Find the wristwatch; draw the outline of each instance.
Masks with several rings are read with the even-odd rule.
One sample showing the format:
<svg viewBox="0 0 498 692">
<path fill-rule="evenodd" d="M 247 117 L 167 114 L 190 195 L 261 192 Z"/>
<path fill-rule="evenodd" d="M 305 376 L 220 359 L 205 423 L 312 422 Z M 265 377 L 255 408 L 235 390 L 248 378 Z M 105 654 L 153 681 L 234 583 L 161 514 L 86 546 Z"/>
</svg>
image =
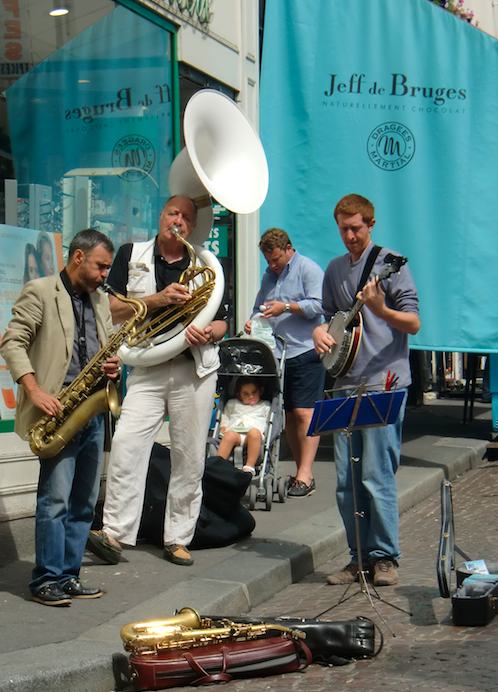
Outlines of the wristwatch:
<svg viewBox="0 0 498 692">
<path fill-rule="evenodd" d="M 284 306 L 284 312 L 291 312 L 291 305 L 288 303 L 287 302 Z"/>
</svg>

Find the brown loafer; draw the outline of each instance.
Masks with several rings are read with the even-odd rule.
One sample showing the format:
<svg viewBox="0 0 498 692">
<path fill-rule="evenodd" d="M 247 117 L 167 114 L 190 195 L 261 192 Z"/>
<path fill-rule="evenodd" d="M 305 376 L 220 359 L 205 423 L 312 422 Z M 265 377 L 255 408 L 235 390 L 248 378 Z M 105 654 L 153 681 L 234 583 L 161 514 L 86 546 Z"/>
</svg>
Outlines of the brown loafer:
<svg viewBox="0 0 498 692">
<path fill-rule="evenodd" d="M 101 531 L 90 531 L 87 541 L 87 549 L 108 564 L 116 564 L 121 560 L 122 549 L 111 543 L 108 536 L 104 531 L 100 530 Z"/>
<path fill-rule="evenodd" d="M 171 563 L 183 566 L 188 566 L 192 565 L 194 561 L 189 551 L 183 545 L 177 544 L 172 544 L 164 546 L 163 558 L 171 562 Z"/>
</svg>

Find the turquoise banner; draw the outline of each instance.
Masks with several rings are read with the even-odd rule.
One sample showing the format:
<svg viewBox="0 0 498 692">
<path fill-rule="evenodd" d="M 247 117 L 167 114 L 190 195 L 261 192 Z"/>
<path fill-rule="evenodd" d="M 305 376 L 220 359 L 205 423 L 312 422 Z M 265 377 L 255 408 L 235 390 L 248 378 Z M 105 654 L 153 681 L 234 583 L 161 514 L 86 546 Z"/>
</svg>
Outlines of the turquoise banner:
<svg viewBox="0 0 498 692">
<path fill-rule="evenodd" d="M 426 0 L 267 0 L 261 82 L 261 132 L 270 167 L 270 191 L 261 213 L 262 230 L 273 225 L 287 229 L 296 248 L 325 267 L 330 258 L 345 253 L 332 213 L 337 200 L 353 191 L 369 198 L 375 203 L 377 223 L 372 236 L 375 242 L 406 254 L 420 294 L 422 329 L 411 341 L 412 347 L 430 350 L 497 352 L 498 306 L 493 294 L 498 256 L 498 225 L 494 217 L 498 184 L 498 41 Z"/>
</svg>

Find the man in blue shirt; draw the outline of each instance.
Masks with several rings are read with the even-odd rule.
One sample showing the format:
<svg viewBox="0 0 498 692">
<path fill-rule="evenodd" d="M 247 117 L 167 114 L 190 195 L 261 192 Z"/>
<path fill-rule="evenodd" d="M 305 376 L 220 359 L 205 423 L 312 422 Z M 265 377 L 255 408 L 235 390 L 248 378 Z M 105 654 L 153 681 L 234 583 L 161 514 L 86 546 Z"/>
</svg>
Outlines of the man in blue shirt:
<svg viewBox="0 0 498 692">
<path fill-rule="evenodd" d="M 364 305 L 362 312 L 362 335 L 357 356 L 350 368 L 336 379 L 333 388 L 344 389 L 343 396 L 356 393 L 361 384 L 369 391 L 388 389 L 389 373 L 395 373 L 398 391 L 407 389 L 411 382 L 409 359 L 408 334 L 416 334 L 420 327 L 417 292 L 407 265 L 388 279 L 380 282 L 375 278 L 367 281 L 358 295 Z M 394 424 L 352 431 L 352 455 L 357 458 L 358 470 L 355 474 L 355 485 L 358 502 L 357 514 L 360 518 L 361 561 L 371 568 L 374 586 L 384 586 L 398 584 L 397 566 L 400 554 L 398 531 L 399 523 L 395 474 L 400 463 L 401 434 L 405 402 Z M 323 288 L 323 304 L 325 316 L 329 318 L 339 311 L 349 311 L 355 301 L 359 283 L 373 246 L 371 235 L 375 222 L 373 204 L 367 199 L 355 193 L 342 198 L 335 207 L 334 216 L 347 253 L 332 260 L 326 270 Z M 347 584 L 358 580 L 359 562 L 353 508 L 352 478 L 347 440 L 343 433 L 334 433 L 334 456 L 337 476 L 336 497 L 346 531 L 352 561 L 342 570 L 328 577 L 329 584 Z M 318 354 L 326 353 L 336 344 L 325 323 L 314 330 L 313 337 Z M 388 249 L 380 248 L 371 272 L 376 278 L 385 265 Z"/>
<path fill-rule="evenodd" d="M 293 248 L 288 234 L 281 229 L 271 228 L 262 235 L 259 246 L 268 264 L 252 312 L 251 318 L 245 325 L 246 334 L 251 332 L 251 319 L 258 313 L 268 320 L 275 335 L 284 338 L 286 346 L 286 355 L 284 385 L 284 402 L 286 417 L 286 438 L 297 467 L 296 475 L 292 478 L 288 493 L 289 497 L 305 497 L 311 495 L 316 489 L 312 468 L 320 437 L 308 437 L 307 433 L 313 412 L 315 400 L 322 398 L 325 376 L 325 372 L 315 351 L 312 336 L 313 329 L 322 323 L 322 293 L 323 271 L 315 262 L 301 255 Z M 282 345 L 277 338 L 275 354 L 279 359 L 282 354 Z"/>
</svg>

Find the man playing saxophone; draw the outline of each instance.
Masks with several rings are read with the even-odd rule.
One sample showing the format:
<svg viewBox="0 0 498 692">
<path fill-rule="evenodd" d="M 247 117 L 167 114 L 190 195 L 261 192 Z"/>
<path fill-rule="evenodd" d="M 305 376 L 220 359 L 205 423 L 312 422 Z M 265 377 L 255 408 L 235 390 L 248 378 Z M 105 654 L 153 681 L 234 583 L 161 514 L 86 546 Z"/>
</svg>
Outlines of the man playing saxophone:
<svg viewBox="0 0 498 692">
<path fill-rule="evenodd" d="M 69 385 L 106 342 L 113 330 L 108 297 L 97 289 L 105 279 L 111 266 L 114 249 L 110 240 L 99 231 L 88 229 L 77 233 L 70 244 L 67 264 L 59 274 L 26 282 L 12 310 L 13 316 L 3 337 L 1 351 L 14 379 L 19 383 L 15 430 L 24 439 L 41 415 L 56 416 L 61 413 L 62 407 L 57 395 L 63 386 Z M 50 606 L 70 606 L 73 598 L 88 599 L 102 596 L 101 589 L 83 586 L 79 578 L 81 563 L 99 491 L 104 433 L 103 416 L 95 416 L 54 456 L 41 460 L 37 494 L 35 539 L 36 561 L 29 586 L 33 601 Z M 108 379 L 116 379 L 119 374 L 119 360 L 116 355 L 107 356 L 101 367 Z"/>
<path fill-rule="evenodd" d="M 153 444 L 167 413 L 171 442 L 171 475 L 168 490 L 164 529 L 164 559 L 179 565 L 191 565 L 193 561 L 187 547 L 193 537 L 201 505 L 205 450 L 219 363 L 216 341 L 222 339 L 226 331 L 226 322 L 218 316 L 203 329 L 191 323 L 185 330 L 185 349 L 177 356 L 156 365 L 134 367 L 127 381 L 127 391 L 113 440 L 107 476 L 102 531 L 90 531 L 88 548 L 110 565 L 119 562 L 122 545 L 135 545 L 141 517 L 149 460 Z M 149 242 L 123 245 L 119 250 L 108 279 L 109 286 L 122 294 L 139 298 L 147 305 L 149 313 L 173 306 L 186 306 L 191 298 L 189 290 L 179 280 L 188 267 L 190 260 L 185 246 L 177 237 L 178 233 L 187 241 L 197 222 L 197 208 L 189 197 L 178 195 L 169 199 L 161 212 L 158 235 Z M 130 306 L 111 296 L 111 309 L 116 323 L 129 316 Z"/>
</svg>

